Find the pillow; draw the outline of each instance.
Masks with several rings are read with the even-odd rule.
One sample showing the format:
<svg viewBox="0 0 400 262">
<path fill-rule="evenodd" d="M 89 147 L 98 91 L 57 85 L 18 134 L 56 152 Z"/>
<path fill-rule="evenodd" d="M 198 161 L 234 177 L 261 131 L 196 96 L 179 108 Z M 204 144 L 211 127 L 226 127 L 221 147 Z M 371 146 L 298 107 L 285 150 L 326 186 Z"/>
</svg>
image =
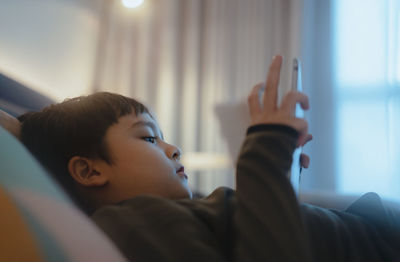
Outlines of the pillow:
<svg viewBox="0 0 400 262">
<path fill-rule="evenodd" d="M 127 261 L 114 245 L 95 225 L 90 219 L 74 206 L 69 198 L 51 178 L 34 158 L 19 141 L 0 126 L 0 165 L 1 169 L 0 180 L 0 186 L 15 205 L 22 219 L 28 228 L 44 259 L 48 261 Z M 25 247 L 21 246 L 21 252 L 24 252 Z M 2 238 L 9 238 L 3 234 Z"/>
<path fill-rule="evenodd" d="M 2 209 L 2 213 L 0 217 L 0 231 L 2 236 L 7 236 L 7 237 L 0 238 L 1 253 L 0 251 L 0 261 L 43 261 L 43 259 L 36 243 L 32 237 L 28 227 L 21 217 L 21 215 L 14 203 L 2 188 L 0 186 L 0 205 Z M 21 247 L 23 247 L 23 252 L 21 252 Z"/>
</svg>

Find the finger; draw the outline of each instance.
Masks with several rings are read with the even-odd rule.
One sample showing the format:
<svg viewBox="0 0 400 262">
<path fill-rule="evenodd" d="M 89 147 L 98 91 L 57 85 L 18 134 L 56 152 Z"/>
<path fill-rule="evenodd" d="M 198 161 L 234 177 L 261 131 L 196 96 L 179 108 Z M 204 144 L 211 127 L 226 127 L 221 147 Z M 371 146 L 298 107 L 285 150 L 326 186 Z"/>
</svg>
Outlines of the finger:
<svg viewBox="0 0 400 262">
<path fill-rule="evenodd" d="M 295 146 L 299 147 L 305 144 L 306 139 L 307 141 L 308 133 L 308 122 L 304 119 L 300 118 L 296 118 L 292 120 L 292 127 L 296 129 L 299 133 L 299 137 L 297 141 L 297 145 Z"/>
<path fill-rule="evenodd" d="M 309 101 L 308 96 L 303 93 L 295 91 L 289 91 L 284 97 L 281 104 L 281 110 L 282 110 L 287 114 L 291 116 L 295 116 L 296 104 L 299 103 L 302 109 L 305 110 L 309 109 Z"/>
<path fill-rule="evenodd" d="M 311 134 L 307 134 L 305 138 L 304 144 L 300 145 L 303 146 L 305 145 L 314 138 L 313 137 Z"/>
<path fill-rule="evenodd" d="M 253 87 L 253 88 L 251 92 L 248 97 L 248 104 L 251 118 L 253 119 L 256 115 L 260 114 L 262 110 L 261 108 L 259 96 L 260 89 L 263 88 L 263 85 L 264 84 L 260 83 Z"/>
<path fill-rule="evenodd" d="M 264 94 L 263 100 L 264 110 L 266 112 L 271 112 L 275 111 L 277 107 L 278 91 L 281 67 L 282 63 L 282 59 L 283 59 L 281 55 L 278 55 L 274 57 L 270 66 L 266 82 L 266 88 Z"/>
<path fill-rule="evenodd" d="M 307 155 L 302 153 L 300 156 L 300 163 L 303 168 L 308 168 L 310 163 L 310 157 Z"/>
</svg>

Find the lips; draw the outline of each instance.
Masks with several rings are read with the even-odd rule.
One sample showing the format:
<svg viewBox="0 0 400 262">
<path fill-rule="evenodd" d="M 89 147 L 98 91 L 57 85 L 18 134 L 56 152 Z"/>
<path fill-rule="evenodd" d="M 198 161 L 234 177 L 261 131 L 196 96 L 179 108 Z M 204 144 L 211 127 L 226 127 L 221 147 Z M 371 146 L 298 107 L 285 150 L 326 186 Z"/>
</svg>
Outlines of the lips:
<svg viewBox="0 0 400 262">
<path fill-rule="evenodd" d="M 184 171 L 184 167 L 182 165 L 176 172 L 181 178 L 188 179 L 188 177 L 185 173 Z"/>
</svg>

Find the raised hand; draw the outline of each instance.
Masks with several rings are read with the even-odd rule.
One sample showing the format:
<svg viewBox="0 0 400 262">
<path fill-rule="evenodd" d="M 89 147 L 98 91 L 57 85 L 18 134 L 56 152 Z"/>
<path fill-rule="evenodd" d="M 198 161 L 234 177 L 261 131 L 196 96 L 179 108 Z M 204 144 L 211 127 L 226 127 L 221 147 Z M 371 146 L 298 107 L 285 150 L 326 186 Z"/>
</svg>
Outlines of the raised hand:
<svg viewBox="0 0 400 262">
<path fill-rule="evenodd" d="M 273 58 L 272 63 L 271 63 L 265 84 L 263 83 L 254 86 L 248 98 L 248 103 L 251 120 L 251 125 L 262 124 L 280 124 L 290 126 L 299 132 L 299 137 L 297 143 L 297 147 L 302 146 L 312 139 L 312 137 L 308 132 L 308 124 L 306 120 L 302 118 L 296 118 L 295 115 L 296 104 L 299 102 L 303 110 L 309 110 L 309 101 L 306 95 L 297 91 L 290 91 L 284 96 L 280 105 L 278 107 L 278 91 L 280 74 L 282 63 L 282 56 L 278 55 Z M 308 167 L 309 161 L 309 157 L 303 154 L 301 158 L 301 163 L 303 167 Z M 259 93 L 262 88 L 265 88 L 261 103 L 260 104 Z"/>
</svg>

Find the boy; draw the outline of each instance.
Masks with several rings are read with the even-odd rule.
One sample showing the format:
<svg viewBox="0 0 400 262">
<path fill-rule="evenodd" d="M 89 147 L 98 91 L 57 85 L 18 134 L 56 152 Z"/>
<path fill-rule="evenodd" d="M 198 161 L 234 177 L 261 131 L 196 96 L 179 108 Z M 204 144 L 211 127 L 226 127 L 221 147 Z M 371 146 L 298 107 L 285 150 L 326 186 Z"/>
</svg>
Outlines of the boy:
<svg viewBox="0 0 400 262">
<path fill-rule="evenodd" d="M 32 152 L 117 245 L 129 260 L 134 261 L 394 261 L 400 260 L 400 232 L 398 220 L 391 219 L 376 194 L 367 194 L 355 203 L 345 212 L 333 211 L 307 205 L 299 205 L 290 183 L 285 175 L 290 168 L 293 150 L 309 140 L 306 120 L 292 117 L 297 102 L 305 109 L 309 109 L 308 99 L 303 93 L 289 92 L 278 107 L 277 94 L 282 57 L 277 55 L 272 62 L 266 82 L 262 108 L 257 95 L 262 84 L 254 87 L 248 99 L 251 121 L 237 164 L 237 189 L 219 188 L 205 199 L 191 200 L 191 193 L 187 185 L 187 177 L 179 161 L 181 152 L 176 147 L 166 143 L 155 120 L 144 106 L 134 100 L 112 94 L 102 93 L 87 97 L 73 99 L 46 109 L 42 112 L 25 115 L 20 119 L 23 123 L 21 133 L 22 140 Z"/>
</svg>

